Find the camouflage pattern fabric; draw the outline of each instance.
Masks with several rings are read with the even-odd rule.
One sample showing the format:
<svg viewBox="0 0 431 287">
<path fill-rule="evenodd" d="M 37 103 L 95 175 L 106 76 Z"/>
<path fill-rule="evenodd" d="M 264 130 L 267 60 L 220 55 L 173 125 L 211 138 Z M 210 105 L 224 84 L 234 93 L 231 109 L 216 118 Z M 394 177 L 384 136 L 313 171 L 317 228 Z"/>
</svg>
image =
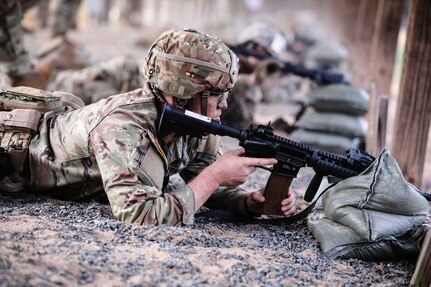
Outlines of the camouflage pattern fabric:
<svg viewBox="0 0 431 287">
<path fill-rule="evenodd" d="M 165 32 L 156 40 L 150 48 L 143 71 L 144 76 L 154 87 L 175 97 L 183 99 L 189 99 L 198 93 L 207 92 L 219 93 L 227 91 L 233 87 L 238 78 L 239 68 L 239 60 L 236 56 L 220 39 L 192 29 L 179 29 Z"/>
<path fill-rule="evenodd" d="M 0 61 L 6 63 L 7 63 L 7 73 L 11 76 L 18 76 L 26 74 L 31 71 L 32 65 L 29 56 L 24 48 L 23 39 L 23 31 L 21 25 L 22 15 L 22 11 L 20 3 L 18 0 L 2 0 L 0 3 Z"/>
<path fill-rule="evenodd" d="M 261 85 L 262 93 L 262 102 L 271 103 L 288 103 L 290 99 L 300 88 L 300 83 L 302 79 L 297 77 L 291 77 L 291 75 L 288 75 L 281 78 L 269 77 L 265 80 L 264 84 Z"/>
<path fill-rule="evenodd" d="M 240 79 L 236 83 L 230 95 L 227 100 L 228 104 L 227 109 L 223 112 L 221 117 L 221 121 L 227 124 L 240 128 L 248 128 L 253 122 L 255 112 L 257 103 L 261 100 L 262 96 L 262 92 L 260 86 L 256 85 L 250 85 L 247 78 L 251 75 L 243 75 L 242 73 Z"/>
<path fill-rule="evenodd" d="M 49 86 L 49 90 L 56 90 L 69 92 L 81 98 L 85 104 L 89 104 L 112 95 L 129 91 L 142 87 L 143 85 L 139 62 L 135 59 L 131 57 L 117 57 L 107 61 L 101 62 L 80 70 L 69 70 L 60 72 Z"/>
<path fill-rule="evenodd" d="M 52 28 L 52 36 L 64 35 L 70 30 L 74 27 L 76 14 L 78 10 L 81 0 L 59 0 L 56 7 L 54 11 Z"/>
<path fill-rule="evenodd" d="M 78 44 L 63 36 L 60 36 L 53 38 L 46 42 L 42 46 L 37 52 L 36 55 L 40 62 L 48 62 L 53 67 L 56 72 L 67 70 L 75 70 L 82 69 L 90 65 L 90 56 L 80 44 Z"/>
<path fill-rule="evenodd" d="M 75 111 L 51 117 L 45 117 L 41 124 L 39 134 L 34 136 L 29 146 L 29 167 L 30 173 L 29 186 L 33 190 L 63 199 L 74 200 L 106 191 L 114 216 L 123 221 L 138 224 L 155 224 L 178 225 L 192 223 L 194 218 L 194 196 L 192 191 L 187 185 L 165 192 L 165 186 L 169 176 L 178 173 L 187 182 L 221 155 L 220 138 L 211 135 L 205 138 L 197 138 L 186 136 L 177 139 L 166 147 L 162 149 L 155 127 L 157 112 L 154 96 L 147 85 L 144 88 L 104 99 L 96 103 Z M 210 200 L 210 206 L 245 213 L 244 204 L 247 193 L 243 190 L 236 188 L 219 189 Z"/>
</svg>

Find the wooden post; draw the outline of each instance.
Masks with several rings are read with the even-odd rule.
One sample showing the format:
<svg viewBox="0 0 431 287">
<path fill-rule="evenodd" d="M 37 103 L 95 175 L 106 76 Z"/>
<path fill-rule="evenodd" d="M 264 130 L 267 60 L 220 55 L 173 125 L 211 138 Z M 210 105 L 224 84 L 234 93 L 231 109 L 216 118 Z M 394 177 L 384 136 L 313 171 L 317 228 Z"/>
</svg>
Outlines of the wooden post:
<svg viewBox="0 0 431 287">
<path fill-rule="evenodd" d="M 356 4 L 359 6 L 350 7 L 356 10 L 357 16 L 353 24 L 350 38 L 351 44 L 349 48 L 352 73 L 352 84 L 361 87 L 366 87 L 370 86 L 370 61 L 369 56 L 371 44 L 373 37 L 377 12 L 377 8 L 379 1 L 371 0 L 363 0 Z"/>
<path fill-rule="evenodd" d="M 374 156 L 378 156 L 385 147 L 386 145 L 387 125 L 388 107 L 389 97 L 385 95 L 377 95 L 373 94 L 371 99 L 368 114 L 368 131 L 366 141 L 366 150 Z"/>
<path fill-rule="evenodd" d="M 399 164 L 406 179 L 410 182 L 419 187 L 421 186 L 423 174 L 429 129 L 431 117 L 431 70 L 430 66 L 431 60 L 431 2 L 428 0 L 411 0 L 410 5 L 406 47 L 404 57 L 401 81 L 400 94 L 397 103 L 392 152 Z"/>
<path fill-rule="evenodd" d="M 390 90 L 394 68 L 395 58 L 398 38 L 404 6 L 404 1 L 400 0 L 378 0 L 377 13 L 374 25 L 374 32 L 371 40 L 370 51 L 363 51 L 370 54 L 370 69 L 364 72 L 369 74 L 365 84 L 368 85 L 370 80 L 374 80 L 378 83 L 377 92 L 380 95 L 390 95 Z"/>
<path fill-rule="evenodd" d="M 377 81 L 378 89 L 377 94 L 390 95 L 390 88 L 392 77 L 398 37 L 404 5 L 404 1 L 400 0 L 346 0 L 342 1 L 332 1 L 333 12 L 331 14 L 334 19 L 332 23 L 339 23 L 335 27 L 339 39 L 348 49 L 350 56 L 349 62 L 352 75 L 352 84 L 356 86 L 365 87 L 369 87 L 373 81 Z"/>
<path fill-rule="evenodd" d="M 414 273 L 409 286 L 426 287 L 431 286 L 431 230 L 429 230 L 426 236 L 422 246 Z"/>
<path fill-rule="evenodd" d="M 376 154 L 380 154 L 380 153 L 386 146 L 387 124 L 388 109 L 389 103 L 389 97 L 385 95 L 380 95 L 378 101 L 378 112 L 377 131 L 376 152 Z"/>
<path fill-rule="evenodd" d="M 376 157 L 376 149 L 377 127 L 377 104 L 378 100 L 377 89 L 377 85 L 375 81 L 373 81 L 370 88 L 369 92 L 370 98 L 368 107 L 368 111 L 366 117 L 368 123 L 368 127 L 366 136 L 365 147 L 366 151 L 367 151 Z"/>
</svg>

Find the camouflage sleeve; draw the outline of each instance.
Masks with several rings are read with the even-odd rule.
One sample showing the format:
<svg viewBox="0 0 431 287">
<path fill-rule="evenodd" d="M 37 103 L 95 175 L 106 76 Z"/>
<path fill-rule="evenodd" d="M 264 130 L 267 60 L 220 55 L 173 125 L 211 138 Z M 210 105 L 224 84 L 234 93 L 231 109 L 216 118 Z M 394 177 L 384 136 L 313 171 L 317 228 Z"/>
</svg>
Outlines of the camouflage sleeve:
<svg viewBox="0 0 431 287">
<path fill-rule="evenodd" d="M 98 125 L 92 132 L 90 138 L 91 148 L 96 158 L 100 171 L 104 187 L 108 197 L 114 216 L 123 221 L 132 223 L 157 225 L 158 224 L 174 225 L 187 224 L 193 222 L 194 208 L 194 196 L 190 188 L 184 187 L 168 193 L 161 192 L 166 167 L 164 160 L 155 150 L 148 136 L 148 132 L 139 125 L 131 123 L 127 116 L 121 115 L 113 116 Z M 150 169 L 144 164 L 151 160 Z"/>
<path fill-rule="evenodd" d="M 212 135 L 209 135 L 207 139 L 201 142 L 200 146 L 198 147 L 196 155 L 188 165 L 187 168 L 180 173 L 183 179 L 187 182 L 197 175 L 205 168 L 211 164 L 217 159 L 223 155 L 222 143 L 220 137 Z M 212 195 L 203 206 L 213 209 L 218 209 L 227 210 L 245 215 L 249 215 L 245 209 L 245 200 L 249 193 L 240 187 L 231 188 L 219 187 Z"/>
<path fill-rule="evenodd" d="M 204 205 L 206 207 L 212 209 L 226 210 L 235 213 L 247 216 L 251 215 L 246 210 L 245 201 L 248 196 L 249 192 L 239 187 L 234 187 L 232 188 L 220 188 L 214 192 Z"/>
<path fill-rule="evenodd" d="M 217 158 L 221 157 L 223 153 L 222 149 L 222 145 L 220 137 L 212 135 L 208 135 L 207 138 L 202 140 L 197 148 L 195 156 L 191 160 L 187 165 L 185 169 L 180 172 L 180 175 L 186 183 L 195 177 L 205 168 L 214 162 Z"/>
</svg>

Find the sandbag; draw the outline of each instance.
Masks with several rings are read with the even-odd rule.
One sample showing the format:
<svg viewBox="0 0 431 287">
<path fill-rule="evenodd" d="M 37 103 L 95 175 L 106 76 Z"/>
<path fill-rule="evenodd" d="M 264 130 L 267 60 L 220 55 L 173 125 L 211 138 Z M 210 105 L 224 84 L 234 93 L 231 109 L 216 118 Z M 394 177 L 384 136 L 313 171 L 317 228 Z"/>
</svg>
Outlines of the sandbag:
<svg viewBox="0 0 431 287">
<path fill-rule="evenodd" d="M 424 223 L 429 215 L 429 202 L 417 192 L 417 188 L 405 180 L 397 163 L 387 150 L 384 150 L 372 165 L 358 176 L 347 178 L 328 190 L 322 197 L 322 209 L 316 209 L 310 214 L 307 222 L 310 230 L 319 243 L 325 255 L 329 257 L 354 258 L 366 260 L 385 260 L 414 257 L 419 254 L 421 242 L 426 232 Z"/>
<path fill-rule="evenodd" d="M 326 151 L 338 154 L 345 155 L 346 149 L 351 148 L 358 148 L 361 142 L 360 138 L 353 138 L 342 135 L 332 134 L 323 132 L 304 130 L 306 129 L 295 129 L 290 135 L 293 140 L 307 144 L 316 148 L 322 149 Z"/>
<path fill-rule="evenodd" d="M 329 67 L 338 66 L 349 57 L 349 53 L 345 47 L 339 43 L 333 42 L 319 42 L 309 49 L 305 56 L 305 66 L 308 68 L 314 68 Z"/>
<path fill-rule="evenodd" d="M 360 116 L 353 116 L 344 114 L 324 112 L 317 112 L 309 108 L 295 124 L 295 126 L 303 129 L 338 134 L 350 137 L 365 137 L 367 128 L 365 119 Z"/>
<path fill-rule="evenodd" d="M 346 85 L 335 85 L 335 84 L 312 89 L 307 96 L 307 102 L 314 110 L 322 112 L 329 112 L 342 113 L 359 116 L 363 115 L 367 112 L 369 103 L 369 94 L 363 89 Z"/>
</svg>

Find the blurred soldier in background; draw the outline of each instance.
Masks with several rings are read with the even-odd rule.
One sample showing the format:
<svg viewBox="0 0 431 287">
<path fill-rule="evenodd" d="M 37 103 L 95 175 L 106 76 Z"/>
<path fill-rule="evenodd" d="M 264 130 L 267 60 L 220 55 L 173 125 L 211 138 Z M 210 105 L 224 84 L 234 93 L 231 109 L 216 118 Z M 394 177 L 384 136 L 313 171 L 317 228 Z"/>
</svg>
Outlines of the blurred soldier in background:
<svg viewBox="0 0 431 287">
<path fill-rule="evenodd" d="M 37 8 L 36 21 L 40 28 L 47 28 L 50 24 L 50 34 L 52 38 L 59 36 L 64 36 L 69 31 L 76 28 L 76 16 L 82 0 L 57 0 L 53 1 L 49 0 L 19 0 L 23 13 L 25 13 L 32 8 Z M 38 5 L 34 7 L 36 3 Z"/>
<path fill-rule="evenodd" d="M 23 30 L 21 26 L 22 12 L 21 3 L 17 0 L 2 0 L 0 3 L 0 62 L 6 64 L 6 72 L 11 81 L 13 86 L 20 86 L 18 85 L 28 86 L 45 89 L 50 80 L 52 72 L 51 66 L 44 62 L 40 62 L 34 66 L 31 62 L 29 55 L 24 47 L 23 38 Z"/>
<path fill-rule="evenodd" d="M 51 35 L 53 38 L 59 36 L 65 36 L 67 32 L 71 30 L 76 27 L 76 16 L 81 0 L 60 0 L 56 3 L 53 15 L 53 22 L 51 25 Z"/>
<path fill-rule="evenodd" d="M 304 58 L 308 50 L 316 44 L 322 36 L 322 32 L 319 27 L 320 27 L 319 23 L 314 16 L 306 13 L 297 13 L 293 18 L 293 23 L 292 28 L 294 36 L 294 39 L 288 48 L 290 52 L 294 54 L 297 59 L 299 63 L 304 64 Z"/>
<path fill-rule="evenodd" d="M 127 57 L 117 57 L 97 63 L 80 70 L 68 70 L 60 72 L 49 86 L 49 90 L 56 90 L 69 92 L 81 98 L 85 104 L 95 103 L 99 100 L 115 94 L 122 93 L 136 89 L 143 86 L 143 80 L 139 60 L 129 56 Z"/>
<path fill-rule="evenodd" d="M 83 56 L 81 52 L 77 51 L 77 46 L 65 37 L 66 32 L 73 27 L 74 19 L 77 9 L 79 5 L 79 1 L 73 0 L 60 0 L 57 4 L 54 14 L 54 22 L 52 26 L 52 36 L 61 36 L 45 46 L 40 53 L 37 63 L 34 65 L 30 56 L 24 47 L 23 38 L 23 30 L 21 23 L 23 16 L 23 8 L 28 9 L 39 1 L 33 1 L 4 0 L 0 4 L 0 61 L 6 65 L 6 74 L 10 78 L 12 86 L 28 86 L 42 89 L 46 89 L 56 70 L 60 70 L 74 68 L 81 68 L 87 65 L 87 61 Z"/>
<path fill-rule="evenodd" d="M 134 26 L 136 27 L 140 25 L 141 17 L 141 13 L 143 5 L 143 0 L 123 0 L 119 2 L 119 19 L 120 23 L 125 25 Z"/>
<path fill-rule="evenodd" d="M 280 59 L 285 51 L 288 43 L 286 37 L 271 24 L 266 22 L 256 22 L 247 27 L 239 36 L 237 47 L 242 50 L 251 52 L 249 56 L 239 54 L 240 60 L 240 78 L 228 99 L 228 107 L 222 116 L 222 121 L 237 127 L 244 128 L 248 127 L 253 122 L 256 104 L 262 100 L 262 91 L 261 86 L 269 75 L 267 67 L 277 63 L 270 60 L 263 61 L 262 58 L 269 58 Z"/>
</svg>

